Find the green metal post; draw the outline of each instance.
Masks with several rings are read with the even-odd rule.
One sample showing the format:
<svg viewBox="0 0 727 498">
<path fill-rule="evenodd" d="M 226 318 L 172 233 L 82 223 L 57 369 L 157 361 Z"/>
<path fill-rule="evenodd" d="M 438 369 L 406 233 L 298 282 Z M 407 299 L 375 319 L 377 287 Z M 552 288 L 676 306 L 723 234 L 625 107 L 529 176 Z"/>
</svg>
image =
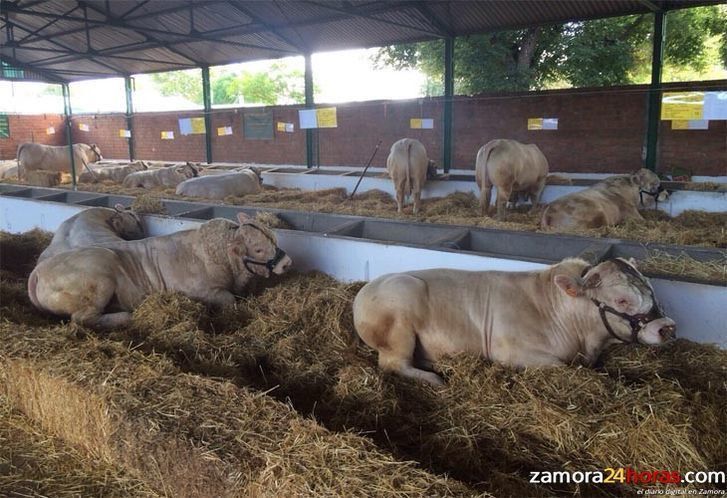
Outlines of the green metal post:
<svg viewBox="0 0 727 498">
<path fill-rule="evenodd" d="M 202 66 L 202 73 L 203 96 L 204 110 L 205 131 L 206 147 L 206 154 L 207 164 L 212 163 L 212 144 L 211 115 L 211 96 L 210 79 L 209 66 Z"/>
<path fill-rule="evenodd" d="M 132 85 L 132 80 L 130 76 L 125 76 L 126 110 L 126 121 L 127 129 L 130 131 L 131 135 L 128 139 L 128 148 L 129 160 L 133 162 L 134 156 L 134 151 L 133 118 L 133 112 Z"/>
<path fill-rule="evenodd" d="M 71 168 L 72 182 L 72 189 L 77 190 L 76 169 L 72 137 L 72 121 L 71 116 L 72 112 L 71 108 L 69 87 L 68 83 L 62 83 L 62 89 L 64 104 L 64 109 L 66 124 L 66 134 L 69 150 Z"/>
<path fill-rule="evenodd" d="M 661 80 L 663 57 L 663 52 L 666 23 L 666 14 L 661 10 L 654 13 L 653 45 L 652 50 L 652 72 L 648 100 L 648 118 L 647 129 L 645 167 L 653 171 L 656 169 L 656 165 L 658 145 L 658 135 L 660 122 L 661 106 Z"/>
<path fill-rule="evenodd" d="M 443 128 L 443 158 L 442 163 L 445 174 L 450 171 L 452 160 L 452 139 L 453 117 L 454 72 L 454 37 L 449 37 L 445 39 L 445 50 L 444 59 L 445 63 L 444 78 L 444 105 Z"/>
<path fill-rule="evenodd" d="M 305 107 L 308 109 L 313 108 L 314 102 L 314 94 L 312 68 L 312 58 L 310 53 L 305 53 L 305 71 L 304 76 L 305 98 Z M 306 131 L 306 163 L 308 168 L 312 168 L 314 163 L 313 130 L 308 128 Z"/>
</svg>

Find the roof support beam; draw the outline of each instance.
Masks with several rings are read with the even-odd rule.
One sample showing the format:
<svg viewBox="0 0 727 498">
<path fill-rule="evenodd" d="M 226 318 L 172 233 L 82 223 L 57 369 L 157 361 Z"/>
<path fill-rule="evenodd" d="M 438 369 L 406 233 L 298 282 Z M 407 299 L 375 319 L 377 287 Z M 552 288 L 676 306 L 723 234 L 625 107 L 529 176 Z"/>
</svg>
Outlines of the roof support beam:
<svg viewBox="0 0 727 498">
<path fill-rule="evenodd" d="M 666 13 L 662 11 L 654 13 L 653 41 L 652 52 L 652 73 L 648 96 L 648 112 L 646 147 L 645 167 L 655 172 L 656 167 L 658 148 L 658 137 L 660 121 L 661 107 L 661 83 L 663 56 L 664 40 L 666 32 Z"/>
<path fill-rule="evenodd" d="M 19 51 L 25 50 L 39 52 L 62 54 L 59 56 L 54 56 L 43 59 L 35 60 L 33 63 L 40 66 L 46 65 L 57 64 L 59 59 L 66 56 L 77 56 L 80 58 L 89 58 L 90 56 L 82 52 L 67 50 L 43 48 L 19 46 L 15 48 Z M 161 61 L 147 58 L 119 55 L 104 55 L 107 57 L 122 60 L 126 60 L 150 63 L 158 63 Z M 174 66 L 180 66 L 180 68 L 194 68 L 199 67 L 195 64 L 189 63 L 170 62 L 164 61 L 164 64 L 168 64 Z"/>
<path fill-rule="evenodd" d="M 449 37 L 445 39 L 444 68 L 444 98 L 443 129 L 443 159 L 442 161 L 444 173 L 448 173 L 451 167 L 452 157 L 452 140 L 453 118 L 454 77 L 454 37 Z"/>
<path fill-rule="evenodd" d="M 305 90 L 305 109 L 311 109 L 314 107 L 314 91 L 312 67 L 312 57 L 310 52 L 305 54 L 304 92 Z M 306 129 L 306 164 L 309 169 L 313 167 L 313 129 Z"/>
<path fill-rule="evenodd" d="M 133 106 L 132 78 L 126 75 L 125 80 L 126 112 L 126 123 L 127 129 L 131 135 L 127 138 L 128 142 L 129 161 L 134 161 L 134 143 L 133 120 L 134 111 Z"/>
<path fill-rule="evenodd" d="M 211 164 L 213 160 L 212 149 L 212 141 L 211 110 L 212 112 L 211 103 L 211 91 L 209 66 L 202 66 L 202 84 L 204 111 L 205 133 L 206 155 L 206 160 L 208 164 Z"/>
<path fill-rule="evenodd" d="M 16 42 L 20 44 L 29 38 L 43 31 L 57 22 L 60 19 L 54 19 L 45 24 L 39 28 L 36 29 Z M 76 6 L 64 13 L 64 15 L 70 14 L 78 8 L 78 6 Z"/>
<path fill-rule="evenodd" d="M 62 87 L 64 106 L 64 110 L 66 125 L 66 134 L 70 159 L 72 183 L 72 189 L 75 191 L 77 187 L 76 168 L 74 150 L 73 152 L 72 125 L 72 118 L 71 120 L 72 111 L 70 99 L 70 92 L 68 83 L 63 83 Z"/>
<path fill-rule="evenodd" d="M 288 37 L 280 33 L 278 29 L 271 25 L 265 22 L 260 18 L 254 14 L 248 9 L 239 4 L 234 2 L 230 2 L 229 5 L 236 10 L 249 17 L 254 22 L 265 28 L 283 42 L 299 50 L 306 47 L 301 47 L 300 44 L 295 43 Z"/>
</svg>

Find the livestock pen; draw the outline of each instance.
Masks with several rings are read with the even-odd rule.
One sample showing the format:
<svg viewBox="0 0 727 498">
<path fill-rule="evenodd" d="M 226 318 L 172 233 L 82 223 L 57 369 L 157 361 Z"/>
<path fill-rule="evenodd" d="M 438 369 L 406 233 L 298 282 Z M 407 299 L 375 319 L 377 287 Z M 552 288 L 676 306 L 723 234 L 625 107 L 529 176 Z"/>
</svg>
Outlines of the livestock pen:
<svg viewBox="0 0 727 498">
<path fill-rule="evenodd" d="M 712 0 L 474 2 L 353 2 L 0 1 L 0 92 L 9 80 L 13 97 L 0 103 L 0 444 L 0 496 L 438 496 L 620 496 L 722 492 L 727 471 L 727 307 L 727 115 L 720 103 L 727 97 L 727 78 L 662 82 L 676 35 L 667 22 L 694 8 L 723 9 Z M 614 258 L 630 259 L 648 279 L 665 312 L 677 322 L 677 339 L 659 347 L 623 343 L 607 347 L 595 365 L 516 369 L 469 355 L 454 355 L 432 365 L 447 381 L 439 390 L 380 370 L 374 350 L 356 341 L 351 302 L 365 283 L 387 273 L 435 268 L 535 272 L 570 256 L 596 264 Z M 235 221 L 241 212 L 272 228 L 278 244 L 294 260 L 293 272 L 251 285 L 235 304 L 216 310 L 178 292 L 153 292 L 136 308 L 130 325 L 103 333 L 39 311 L 28 298 L 28 277 L 60 224 L 89 207 L 134 207 L 149 238 L 195 228 L 214 217 Z M 563 231 L 540 229 L 543 207 L 511 209 L 502 220 L 480 214 L 474 167 L 478 148 L 496 137 L 538 144 L 551 165 L 543 205 L 609 177 L 645 167 L 659 174 L 671 197 L 642 207 L 643 219 L 598 228 Z M 463 77 L 472 56 L 508 39 L 506 29 L 518 29 L 524 41 L 569 35 L 614 18 L 642 34 L 639 64 L 651 58 L 651 71 L 633 84 L 522 86 L 514 90 L 467 90 Z M 442 76 L 416 98 L 329 102 L 319 99 L 314 57 L 331 49 L 396 46 L 413 59 L 426 51 L 418 43 L 434 40 L 433 68 Z M 218 199 L 178 196 L 174 187 L 127 188 L 119 181 L 96 181 L 92 170 L 140 161 L 156 169 L 190 161 L 204 176 L 252 166 L 261 170 L 262 191 Z M 220 91 L 243 91 L 225 83 L 222 65 L 298 56 L 300 84 L 298 100 L 256 106 L 242 99 L 221 103 Z M 422 210 L 415 217 L 409 205 L 398 215 L 385 162 L 389 146 L 404 136 L 419 139 L 439 169 L 424 187 Z M 24 174 L 15 152 L 24 141 L 48 145 L 97 144 L 104 158 L 91 164 L 71 158 L 71 171 Z M 144 79 L 154 72 L 182 88 L 188 81 L 198 105 L 145 109 Z M 23 84 L 48 82 L 31 111 L 20 109 Z M 115 90 L 96 98 L 96 108 L 78 110 L 84 91 L 94 95 L 112 79 Z M 526 59 L 528 43 L 508 56 Z M 625 42 L 597 44 L 625 51 Z M 62 109 L 45 103 L 62 96 Z M 532 60 L 549 57 L 537 49 Z"/>
</svg>

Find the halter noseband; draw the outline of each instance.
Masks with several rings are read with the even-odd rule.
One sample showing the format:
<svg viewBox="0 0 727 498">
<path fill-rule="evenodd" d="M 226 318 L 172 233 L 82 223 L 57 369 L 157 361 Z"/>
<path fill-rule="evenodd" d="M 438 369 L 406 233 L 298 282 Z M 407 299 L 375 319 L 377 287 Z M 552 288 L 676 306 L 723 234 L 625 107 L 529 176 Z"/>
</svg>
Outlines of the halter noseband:
<svg viewBox="0 0 727 498">
<path fill-rule="evenodd" d="M 271 258 L 266 261 L 262 261 L 256 260 L 247 256 L 243 257 L 243 263 L 246 269 L 251 273 L 255 273 L 250 265 L 264 266 L 271 274 L 277 265 L 286 255 L 286 253 L 276 245 L 274 241 L 259 227 L 251 223 L 244 223 L 239 226 L 249 226 L 254 228 L 261 232 L 276 248 L 275 253 L 272 258 Z M 236 230 L 238 227 L 234 227 Z"/>
<path fill-rule="evenodd" d="M 638 333 L 649 323 L 659 318 L 663 318 L 663 314 L 656 301 L 653 290 L 650 285 L 648 286 L 653 304 L 650 310 L 646 313 L 631 315 L 624 313 L 618 311 L 612 307 L 592 297 L 591 301 L 598 307 L 601 320 L 609 334 L 621 342 L 628 344 L 638 344 Z M 606 313 L 612 314 L 629 322 L 631 330 L 630 340 L 623 339 L 616 334 L 608 321 Z M 642 276 L 630 265 L 618 259 L 612 260 L 625 273 L 629 274 L 641 280 Z M 583 275 L 591 268 L 585 268 Z"/>
<path fill-rule="evenodd" d="M 653 193 L 640 188 L 639 192 L 640 204 L 643 208 L 644 204 L 644 200 L 643 196 L 646 195 L 650 196 L 654 198 L 655 206 L 658 206 L 658 198 L 661 193 L 665 190 L 660 184 L 656 192 Z"/>
</svg>

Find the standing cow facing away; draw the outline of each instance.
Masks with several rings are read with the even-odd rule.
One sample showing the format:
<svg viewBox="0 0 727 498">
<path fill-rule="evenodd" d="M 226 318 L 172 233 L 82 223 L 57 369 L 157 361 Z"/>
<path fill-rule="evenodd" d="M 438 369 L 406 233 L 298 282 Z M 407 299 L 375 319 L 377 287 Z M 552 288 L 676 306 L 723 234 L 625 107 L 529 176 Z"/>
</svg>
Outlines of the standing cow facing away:
<svg viewBox="0 0 727 498">
<path fill-rule="evenodd" d="M 29 171 L 41 170 L 71 173 L 71 162 L 68 146 L 53 146 L 31 143 L 23 143 L 18 147 L 17 156 L 19 178 L 24 179 Z M 99 161 L 103 159 L 99 147 L 95 144 L 87 144 L 79 143 L 73 145 L 73 150 L 76 175 L 80 174 L 88 164 Z"/>
<path fill-rule="evenodd" d="M 406 196 L 413 195 L 413 214 L 417 215 L 420 205 L 421 191 L 427 179 L 436 176 L 436 168 L 433 161 L 429 160 L 424 146 L 417 139 L 405 138 L 399 140 L 392 145 L 390 153 L 387 159 L 387 171 L 394 184 L 398 212 L 401 213 L 404 202 Z"/>
<path fill-rule="evenodd" d="M 486 215 L 489 209 L 491 200 L 491 190 L 494 185 L 497 189 L 496 207 L 498 219 L 503 219 L 505 212 L 505 207 L 513 192 L 521 192 L 529 196 L 532 203 L 532 210 L 537 209 L 549 170 L 547 159 L 535 144 L 523 144 L 514 140 L 502 139 L 496 139 L 485 144 L 478 152 L 476 160 L 476 182 L 480 190 L 480 203 L 482 215 Z"/>
<path fill-rule="evenodd" d="M 644 193 L 650 196 L 659 195 L 660 187 L 660 179 L 655 173 L 643 168 L 631 174 L 612 176 L 586 189 L 563 196 L 550 203 L 543 213 L 541 220 L 541 227 L 546 228 L 585 229 L 618 224 L 629 219 L 644 220 L 638 210 Z"/>
<path fill-rule="evenodd" d="M 483 271 L 475 272 L 446 269 L 436 269 L 384 275 L 370 282 L 360 290 L 353 303 L 353 314 L 356 331 L 366 344 L 378 351 L 380 368 L 434 384 L 441 384 L 441 378 L 430 370 L 432 362 L 444 356 L 465 352 L 478 354 L 488 360 L 517 367 L 568 365 L 576 360 L 589 365 L 593 363 L 607 344 L 615 342 L 661 344 L 674 337 L 676 323 L 662 313 L 649 282 L 631 263 L 621 259 L 610 260 L 592 267 L 582 259 L 567 259 L 542 271 L 520 272 Z"/>
<path fill-rule="evenodd" d="M 132 317 L 130 312 L 140 305 L 144 298 L 155 291 L 177 291 L 210 305 L 222 306 L 235 303 L 235 294 L 240 294 L 252 278 L 284 273 L 291 265 L 291 260 L 277 245 L 274 235 L 269 229 L 241 213 L 238 217 L 239 225 L 224 219 L 214 219 L 203 224 L 197 229 L 137 241 L 119 242 L 101 247 L 89 247 L 65 252 L 43 261 L 31 273 L 28 283 L 29 298 L 37 308 L 61 316 L 70 316 L 73 322 L 99 329 L 114 328 L 128 324 Z"/>
<path fill-rule="evenodd" d="M 56 231 L 50 245 L 39 255 L 38 263 L 57 254 L 77 248 L 108 244 L 124 240 L 135 240 L 144 238 L 145 236 L 140 217 L 132 210 L 118 203 L 113 209 L 101 207 L 94 207 L 86 209 L 64 221 Z"/>
<path fill-rule="evenodd" d="M 123 179 L 123 187 L 152 188 L 161 186 L 168 187 L 175 187 L 182 182 L 188 179 L 197 177 L 199 173 L 198 167 L 189 162 L 185 164 L 176 165 L 169 167 L 138 171 L 130 174 Z"/>
<path fill-rule="evenodd" d="M 184 181 L 177 186 L 176 194 L 187 196 L 221 200 L 229 196 L 240 196 L 248 194 L 259 193 L 262 189 L 260 172 L 254 168 L 245 168 L 231 173 L 206 176 L 201 176 L 197 178 L 192 178 Z"/>
</svg>

